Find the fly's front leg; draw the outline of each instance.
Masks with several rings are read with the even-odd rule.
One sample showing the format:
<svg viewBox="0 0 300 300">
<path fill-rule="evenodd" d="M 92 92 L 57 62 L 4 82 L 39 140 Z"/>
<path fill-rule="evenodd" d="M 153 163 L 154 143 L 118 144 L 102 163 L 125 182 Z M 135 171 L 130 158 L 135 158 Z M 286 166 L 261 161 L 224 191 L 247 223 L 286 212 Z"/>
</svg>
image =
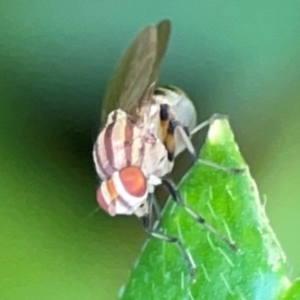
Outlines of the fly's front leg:
<svg viewBox="0 0 300 300">
<path fill-rule="evenodd" d="M 223 171 L 230 174 L 240 174 L 245 172 L 245 168 L 231 167 L 226 167 L 211 161 L 198 158 L 196 158 L 195 161 L 197 163 L 202 164 L 209 167 L 222 171 Z"/>
<path fill-rule="evenodd" d="M 214 114 L 209 119 L 198 125 L 189 133 L 189 130 L 177 122 L 173 122 L 173 126 L 171 121 L 170 123 L 171 127 L 175 132 L 175 128 L 180 136 L 185 145 L 185 146 L 191 155 L 193 159 L 196 163 L 199 163 L 207 166 L 213 168 L 226 172 L 230 174 L 237 174 L 242 173 L 246 170 L 244 168 L 226 167 L 218 164 L 211 161 L 205 160 L 198 158 L 194 147 L 191 141 L 191 137 L 199 131 L 206 127 L 211 125 L 214 121 L 222 119 L 227 119 L 228 117 L 226 115 Z"/>
<path fill-rule="evenodd" d="M 161 219 L 161 210 L 158 203 L 157 202 L 154 193 L 149 193 L 148 197 L 149 207 L 149 215 L 148 213 L 150 223 L 149 223 L 148 227 L 143 226 L 146 228 L 154 228 L 158 227 Z"/>
<path fill-rule="evenodd" d="M 170 193 L 173 199 L 178 205 L 182 206 L 184 210 L 200 224 L 209 231 L 226 244 L 232 251 L 236 252 L 238 249 L 236 245 L 227 238 L 218 232 L 215 228 L 208 224 L 204 218 L 199 214 L 198 214 L 193 210 L 190 208 L 186 206 L 177 189 L 173 182 L 163 177 L 162 182 L 162 183 L 167 189 Z"/>
</svg>

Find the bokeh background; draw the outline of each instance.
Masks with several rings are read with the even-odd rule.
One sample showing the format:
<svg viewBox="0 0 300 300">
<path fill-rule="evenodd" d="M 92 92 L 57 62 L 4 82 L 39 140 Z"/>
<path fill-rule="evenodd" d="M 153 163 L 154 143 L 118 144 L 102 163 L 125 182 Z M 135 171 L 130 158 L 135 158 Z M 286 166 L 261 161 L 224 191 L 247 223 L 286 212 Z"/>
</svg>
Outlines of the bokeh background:
<svg viewBox="0 0 300 300">
<path fill-rule="evenodd" d="M 240 148 L 258 184 L 263 199 L 267 201 L 266 209 L 272 225 L 287 255 L 287 269 L 292 279 L 300 275 L 300 117 L 300 1 L 253 0 L 249 1 L 196 0 L 148 1 L 74 1 L 69 0 L 37 1 L 14 1 L 2 0 L 0 4 L 0 298 L 4 300 L 64 299 L 116 299 L 119 287 L 124 283 L 146 237 L 137 220 L 124 217 L 112 218 L 97 209 L 95 198 L 97 179 L 93 168 L 91 149 L 98 132 L 102 98 L 106 84 L 121 54 L 140 29 L 150 23 L 154 23 L 164 18 L 170 18 L 173 24 L 172 37 L 161 75 L 162 82 L 178 85 L 185 89 L 196 104 L 200 121 L 217 112 L 228 114 Z M 175 175 L 176 180 L 187 170 L 180 166 Z"/>
</svg>

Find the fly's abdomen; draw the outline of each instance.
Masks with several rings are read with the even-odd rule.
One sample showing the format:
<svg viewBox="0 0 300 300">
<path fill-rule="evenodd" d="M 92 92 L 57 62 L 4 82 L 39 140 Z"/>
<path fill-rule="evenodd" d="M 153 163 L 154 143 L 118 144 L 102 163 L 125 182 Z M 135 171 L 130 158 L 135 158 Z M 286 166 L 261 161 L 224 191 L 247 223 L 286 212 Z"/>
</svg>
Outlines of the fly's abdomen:
<svg viewBox="0 0 300 300">
<path fill-rule="evenodd" d="M 179 88 L 171 86 L 156 88 L 153 99 L 156 104 L 160 105 L 160 117 L 161 139 L 167 149 L 169 161 L 173 161 L 178 154 L 186 148 L 192 148 L 189 138 L 189 132 L 196 126 L 196 111 L 194 105 L 185 93 Z"/>
<path fill-rule="evenodd" d="M 168 86 L 162 87 L 157 88 L 154 94 L 154 101 L 160 104 L 169 106 L 168 119 L 175 118 L 182 126 L 187 128 L 190 132 L 196 125 L 197 119 L 196 111 L 193 103 L 185 93 L 185 92 L 177 87 L 173 86 Z"/>
</svg>

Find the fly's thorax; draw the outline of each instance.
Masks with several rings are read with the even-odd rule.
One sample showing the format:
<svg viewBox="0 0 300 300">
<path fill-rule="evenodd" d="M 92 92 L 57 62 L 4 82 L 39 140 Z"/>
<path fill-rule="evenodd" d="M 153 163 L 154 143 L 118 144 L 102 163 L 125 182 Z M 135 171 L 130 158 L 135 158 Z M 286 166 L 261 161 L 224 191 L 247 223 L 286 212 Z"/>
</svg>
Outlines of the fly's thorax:
<svg viewBox="0 0 300 300">
<path fill-rule="evenodd" d="M 196 110 L 193 103 L 186 94 L 182 90 L 177 87 L 171 86 L 167 86 L 165 87 L 161 87 L 157 88 L 154 94 L 154 101 L 159 104 L 167 104 L 169 107 L 170 118 L 173 118 L 179 122 L 182 126 L 187 128 L 190 131 L 196 126 L 197 118 Z"/>
<path fill-rule="evenodd" d="M 93 154 L 94 162 L 96 170 L 100 179 L 104 180 L 111 177 L 113 173 L 131 165 L 140 166 L 141 164 L 143 148 L 143 144 L 141 136 L 142 132 L 140 128 L 135 125 L 127 114 L 119 109 L 110 113 L 107 123 L 100 133 L 94 145 Z"/>
<path fill-rule="evenodd" d="M 146 136 L 147 134 L 151 134 L 157 137 L 160 137 L 160 104 L 156 103 L 152 101 L 153 102 L 146 103 L 140 107 L 138 114 L 139 114 L 139 118 L 137 123 L 136 123 L 138 127 L 142 129 L 142 135 Z"/>
<path fill-rule="evenodd" d="M 145 214 L 149 213 L 147 209 L 148 185 L 147 180 L 140 168 L 131 166 L 116 172 L 108 179 L 102 182 L 97 191 L 97 200 L 100 207 L 105 211 L 112 216 L 119 214 L 127 215 L 136 214 Z"/>
<path fill-rule="evenodd" d="M 143 135 L 143 157 L 142 161 L 141 168 L 147 178 L 148 178 L 152 175 L 156 176 L 160 178 L 167 174 L 171 171 L 173 167 L 173 162 L 168 161 L 168 154 L 167 150 L 165 146 L 159 138 L 152 133 L 148 132 L 148 133 Z"/>
</svg>

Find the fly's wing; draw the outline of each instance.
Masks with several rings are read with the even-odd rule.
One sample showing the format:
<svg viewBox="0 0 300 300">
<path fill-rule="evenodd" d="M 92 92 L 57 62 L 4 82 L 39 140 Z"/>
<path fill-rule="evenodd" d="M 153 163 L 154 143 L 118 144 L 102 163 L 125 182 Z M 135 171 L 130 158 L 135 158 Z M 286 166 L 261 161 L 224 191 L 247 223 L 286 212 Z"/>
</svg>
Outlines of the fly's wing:
<svg viewBox="0 0 300 300">
<path fill-rule="evenodd" d="M 137 106 L 139 99 L 142 95 L 147 87 L 151 75 L 152 69 L 156 56 L 156 46 L 157 36 L 156 27 L 152 26 L 148 26 L 143 30 L 139 34 L 122 57 L 120 62 L 115 71 L 114 75 L 109 83 L 103 102 L 102 117 L 102 122 L 106 122 L 107 115 L 112 111 L 119 108 L 128 113 L 128 107 Z"/>
<path fill-rule="evenodd" d="M 156 56 L 155 63 L 154 63 L 149 83 L 149 88 L 145 91 L 145 95 L 142 101 L 146 101 L 150 98 L 154 91 L 157 85 L 158 78 L 160 65 L 165 54 L 167 47 L 170 35 L 171 28 L 171 24 L 169 20 L 163 20 L 156 26 L 157 32 L 156 54 Z"/>
<path fill-rule="evenodd" d="M 103 101 L 102 118 L 102 123 L 106 122 L 107 116 L 110 112 L 118 108 L 122 109 L 127 113 L 132 115 L 135 113 L 135 109 L 140 106 L 145 97 L 146 94 L 150 92 L 155 84 L 157 78 L 159 65 L 161 60 L 164 55 L 170 31 L 170 23 L 168 20 L 164 20 L 156 26 L 149 26 L 142 30 L 130 46 L 123 56 L 118 66 L 115 71 L 114 75 L 109 84 Z"/>
</svg>

